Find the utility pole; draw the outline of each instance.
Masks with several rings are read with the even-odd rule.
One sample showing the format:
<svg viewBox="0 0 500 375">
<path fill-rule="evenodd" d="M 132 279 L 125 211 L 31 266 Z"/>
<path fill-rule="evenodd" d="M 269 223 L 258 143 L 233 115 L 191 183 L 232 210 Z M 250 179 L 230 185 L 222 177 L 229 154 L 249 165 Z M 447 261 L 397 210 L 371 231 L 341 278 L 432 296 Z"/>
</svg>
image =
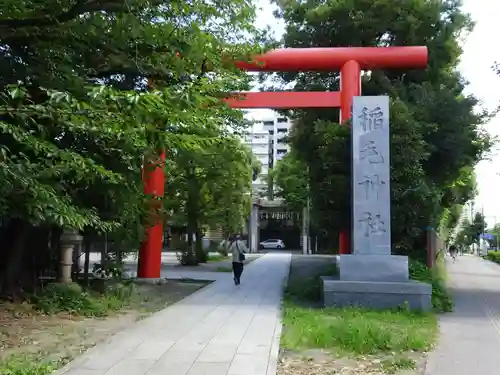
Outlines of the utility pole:
<svg viewBox="0 0 500 375">
<path fill-rule="evenodd" d="M 252 252 L 253 244 L 252 238 L 253 234 L 253 221 L 254 223 L 253 216 L 253 167 L 251 163 L 250 168 L 250 194 L 249 198 L 250 202 L 250 211 L 248 219 L 248 228 L 247 233 L 248 239 L 247 244 L 248 242 L 248 249 L 250 253 Z M 254 123 L 252 122 L 251 128 L 250 143 L 252 158 L 254 154 L 253 151 L 254 129 Z M 250 164 L 252 161 L 250 159 Z"/>
<path fill-rule="evenodd" d="M 306 255 L 310 253 L 309 243 L 310 243 L 309 239 L 310 217 L 310 204 L 309 197 L 307 197 L 306 205 L 303 209 L 302 220 L 302 250 L 304 255 Z"/>
<path fill-rule="evenodd" d="M 482 241 L 486 241 L 485 238 L 485 228 L 486 222 L 485 224 L 484 210 L 484 206 L 481 207 L 482 225 Z M 478 255 L 482 255 L 480 253 L 480 249 L 478 249 Z"/>
<path fill-rule="evenodd" d="M 303 209 L 303 214 L 302 229 L 303 234 L 302 238 L 303 242 L 302 244 L 303 254 L 306 255 L 312 253 L 310 246 L 310 190 L 309 181 L 306 186 L 306 205 Z M 307 166 L 307 178 L 309 178 L 309 169 Z"/>
</svg>

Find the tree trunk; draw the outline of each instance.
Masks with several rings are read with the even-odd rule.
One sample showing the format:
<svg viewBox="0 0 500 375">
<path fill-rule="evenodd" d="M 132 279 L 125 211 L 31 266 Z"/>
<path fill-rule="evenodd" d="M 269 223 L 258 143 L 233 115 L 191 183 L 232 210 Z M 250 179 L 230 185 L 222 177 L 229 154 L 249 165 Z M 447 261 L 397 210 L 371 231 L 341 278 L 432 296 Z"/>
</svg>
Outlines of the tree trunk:
<svg viewBox="0 0 500 375">
<path fill-rule="evenodd" d="M 187 256 L 192 257 L 194 263 L 197 264 L 198 262 L 198 258 L 195 244 L 193 242 L 193 238 L 198 231 L 199 203 L 199 193 L 198 184 L 196 180 L 195 172 L 195 168 L 189 168 L 187 172 L 188 189 L 188 193 L 186 205 L 187 217 L 188 251 L 191 253 Z"/>
<path fill-rule="evenodd" d="M 90 257 L 91 243 L 90 241 L 86 241 L 84 244 L 84 251 L 85 255 L 84 266 L 84 284 L 85 288 L 88 288 L 90 279 L 89 278 Z"/>
<path fill-rule="evenodd" d="M 206 263 L 207 261 L 207 255 L 203 249 L 202 236 L 201 232 L 200 232 L 198 223 L 195 225 L 197 226 L 196 231 L 196 235 L 195 250 L 196 258 L 199 263 Z"/>
<path fill-rule="evenodd" d="M 25 245 L 27 237 L 28 224 L 20 219 L 11 219 L 7 226 L 7 233 L 5 241 L 5 247 L 3 261 L 0 268 L 0 293 L 10 295 L 14 294 L 21 288 L 19 274 L 22 273 L 22 263 L 25 252 Z"/>
</svg>

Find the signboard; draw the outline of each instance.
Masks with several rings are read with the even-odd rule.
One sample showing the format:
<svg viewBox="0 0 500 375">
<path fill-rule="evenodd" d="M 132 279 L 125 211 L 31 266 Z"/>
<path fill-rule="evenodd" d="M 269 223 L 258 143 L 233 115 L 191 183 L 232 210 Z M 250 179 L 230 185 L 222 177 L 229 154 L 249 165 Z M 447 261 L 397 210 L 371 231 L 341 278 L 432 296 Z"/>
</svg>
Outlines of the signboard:
<svg viewBox="0 0 500 375">
<path fill-rule="evenodd" d="M 300 214 L 293 212 L 287 212 L 265 211 L 261 211 L 259 214 L 260 219 L 263 220 L 290 220 L 295 219 L 293 218 L 299 219 Z"/>
<path fill-rule="evenodd" d="M 493 234 L 487 233 L 483 233 L 485 234 L 480 235 L 480 239 L 481 238 L 485 240 L 493 240 L 495 239 L 495 235 Z"/>
<path fill-rule="evenodd" d="M 352 165 L 353 213 L 353 254 L 391 255 L 391 232 L 390 163 L 389 140 L 389 98 L 385 96 L 359 96 L 353 98 L 352 125 Z"/>
</svg>

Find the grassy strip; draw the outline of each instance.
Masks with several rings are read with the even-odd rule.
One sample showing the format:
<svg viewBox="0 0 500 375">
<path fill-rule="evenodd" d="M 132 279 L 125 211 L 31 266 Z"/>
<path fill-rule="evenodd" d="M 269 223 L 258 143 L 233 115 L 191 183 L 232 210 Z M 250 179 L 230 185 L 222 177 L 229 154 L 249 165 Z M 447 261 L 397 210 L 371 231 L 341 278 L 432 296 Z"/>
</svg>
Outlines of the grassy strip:
<svg viewBox="0 0 500 375">
<path fill-rule="evenodd" d="M 284 320 L 285 328 L 281 343 L 286 349 L 303 350 L 311 348 L 332 349 L 336 352 L 362 354 L 373 354 L 381 352 L 391 352 L 424 351 L 429 349 L 434 341 L 437 326 L 435 317 L 431 314 L 427 315 L 402 311 L 376 311 L 353 308 L 333 308 L 315 309 L 299 308 L 289 305 L 285 307 Z"/>
<path fill-rule="evenodd" d="M 424 264 L 416 261 L 411 261 L 409 270 L 411 279 L 432 284 L 432 304 L 435 312 L 451 312 L 453 309 L 453 301 L 446 287 L 446 273 L 444 263 L 444 259 L 438 258 L 435 268 L 432 270 L 428 269 Z"/>
<path fill-rule="evenodd" d="M 19 357 L 10 357 L 7 361 L 0 363 L 0 373 L 3 375 L 47 375 L 52 373 L 58 369 L 65 365 L 65 362 L 59 361 L 51 361 L 41 358 Z"/>
<path fill-rule="evenodd" d="M 488 251 L 487 256 L 486 254 L 485 259 L 489 260 L 495 263 L 500 264 L 500 251 Z"/>
<path fill-rule="evenodd" d="M 209 262 L 217 262 L 227 260 L 229 259 L 229 256 L 225 256 L 220 254 L 209 254 L 207 260 Z"/>
<path fill-rule="evenodd" d="M 339 353 L 367 354 L 416 351 L 428 351 L 434 343 L 437 333 L 437 320 L 434 313 L 427 314 L 409 311 L 403 308 L 389 311 L 379 311 L 356 308 L 318 308 L 304 307 L 314 302 L 318 303 L 322 295 L 320 276 L 336 274 L 335 265 L 328 265 L 313 277 L 305 278 L 295 278 L 291 274 L 285 292 L 284 315 L 284 329 L 281 341 L 282 348 L 297 351 L 316 348 L 328 350 Z M 412 279 L 430 283 L 433 288 L 432 300 L 435 312 L 451 311 L 452 307 L 452 301 L 446 290 L 443 276 L 438 272 L 428 270 L 426 266 L 417 262 L 410 262 L 410 272 Z M 405 366 L 410 366 L 409 359 L 402 358 L 397 361 L 404 361 Z"/>
<path fill-rule="evenodd" d="M 232 271 L 232 267 L 228 266 L 219 266 L 221 267 L 217 267 L 216 272 L 222 272 L 231 273 Z"/>
<path fill-rule="evenodd" d="M 41 312 L 48 314 L 54 314 L 60 312 L 66 312 L 71 314 L 92 317 L 103 317 L 124 307 L 136 296 L 136 285 L 128 281 L 128 283 L 117 283 L 103 287 L 101 292 L 94 291 L 84 292 L 78 283 L 67 284 L 69 285 L 56 283 L 50 284 L 39 293 L 33 296 L 32 301 L 34 307 Z"/>
</svg>

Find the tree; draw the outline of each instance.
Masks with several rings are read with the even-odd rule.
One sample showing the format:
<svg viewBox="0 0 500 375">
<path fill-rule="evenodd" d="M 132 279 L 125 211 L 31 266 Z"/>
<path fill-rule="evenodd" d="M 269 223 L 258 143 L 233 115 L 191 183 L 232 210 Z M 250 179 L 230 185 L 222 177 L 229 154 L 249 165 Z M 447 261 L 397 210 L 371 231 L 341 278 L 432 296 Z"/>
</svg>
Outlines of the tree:
<svg viewBox="0 0 500 375">
<path fill-rule="evenodd" d="M 184 263 L 189 264 L 205 261 L 205 255 L 202 248 L 201 235 L 203 227 L 220 228 L 226 237 L 231 233 L 239 231 L 243 225 L 243 219 L 249 215 L 252 176 L 254 168 L 258 168 L 249 149 L 235 136 L 222 137 L 212 144 L 208 145 L 202 149 L 189 150 L 177 148 L 175 162 L 171 162 L 169 166 L 169 175 L 167 179 L 167 196 L 174 198 L 164 202 L 167 214 L 167 223 L 182 225 L 187 225 L 188 243 Z"/>
<path fill-rule="evenodd" d="M 276 196 L 283 199 L 292 211 L 299 211 L 306 205 L 309 194 L 308 187 L 308 180 L 307 165 L 297 157 L 296 153 L 293 150 L 288 153 L 278 162 L 276 167 L 272 172 L 272 181 L 276 184 L 277 190 Z"/>
<path fill-rule="evenodd" d="M 192 150 L 215 144 L 230 126 L 241 122 L 241 114 L 225 107 L 220 101 L 221 93 L 248 89 L 249 77 L 227 61 L 241 59 L 257 51 L 262 40 L 253 23 L 255 16 L 253 5 L 246 0 L 212 2 L 208 0 L 181 2 L 134 0 L 126 1 L 61 1 L 52 4 L 49 10 L 43 1 L 7 1 L 1 8 L 0 27 L 2 48 L 0 52 L 1 85 L 0 110 L 0 203 L 2 258 L 0 269 L 0 291 L 11 288 L 13 283 L 36 279 L 34 275 L 55 262 L 47 254 L 48 248 L 56 250 L 60 231 L 65 228 L 83 229 L 87 235 L 108 232 L 115 241 L 126 238 L 128 248 L 137 248 L 143 232 L 139 223 L 148 212 L 142 192 L 140 179 L 143 156 L 154 159 L 160 148 Z M 20 265 L 33 259 L 45 264 L 30 265 Z M 205 126 L 213 130 L 211 134 L 200 132 Z M 147 79 L 155 85 L 147 92 Z"/>
<path fill-rule="evenodd" d="M 480 212 L 476 213 L 472 222 L 467 219 L 465 219 L 461 225 L 461 228 L 456 237 L 455 242 L 459 245 L 466 247 L 469 247 L 475 243 L 478 247 L 480 244 L 481 234 L 485 233 L 487 224 L 486 225 L 485 219 Z"/>
<path fill-rule="evenodd" d="M 348 2 L 310 1 L 288 2 L 275 1 L 281 7 L 277 15 L 286 22 L 285 47 L 386 46 L 409 45 L 426 45 L 429 50 L 429 68 L 421 71 L 388 71 L 374 70 L 363 76 L 363 95 L 391 95 L 391 168 L 393 249 L 397 253 L 404 253 L 418 258 L 424 256 L 425 238 L 423 234 L 427 226 L 438 227 L 445 209 L 462 204 L 473 194 L 474 184 L 471 171 L 490 146 L 490 140 L 480 127 L 489 116 L 474 110 L 478 103 L 476 98 L 462 93 L 467 84 L 456 69 L 461 52 L 457 37 L 473 29 L 469 17 L 461 11 L 459 1 L 419 0 L 396 5 L 386 0 L 357 0 Z M 350 144 L 348 127 L 339 126 L 333 119 L 339 118 L 338 108 L 292 112 L 295 124 L 290 140 L 294 152 L 309 168 L 309 183 L 311 191 L 313 217 L 329 238 L 330 243 L 335 243 L 337 230 L 347 228 L 350 222 Z M 324 91 L 339 90 L 339 73 L 280 73 L 277 79 L 298 91 L 319 90 Z"/>
</svg>

